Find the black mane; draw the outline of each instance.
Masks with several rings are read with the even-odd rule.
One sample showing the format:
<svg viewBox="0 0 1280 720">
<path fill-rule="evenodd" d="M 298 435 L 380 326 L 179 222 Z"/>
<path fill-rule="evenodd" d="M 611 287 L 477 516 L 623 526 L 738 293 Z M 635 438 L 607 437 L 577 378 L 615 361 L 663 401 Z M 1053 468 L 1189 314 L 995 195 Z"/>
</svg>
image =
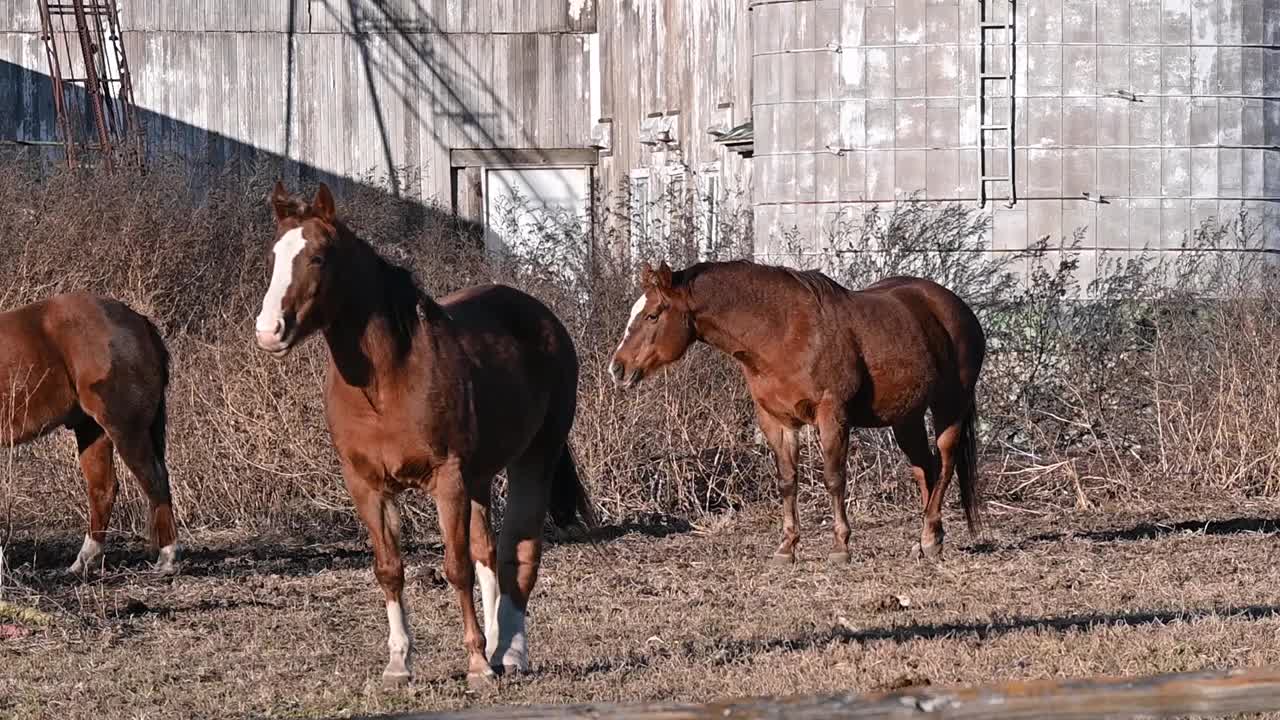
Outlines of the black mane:
<svg viewBox="0 0 1280 720">
<path fill-rule="evenodd" d="M 387 259 L 371 244 L 359 237 L 347 227 L 339 225 L 339 232 L 357 247 L 363 248 L 372 257 L 376 276 L 375 286 L 366 292 L 379 292 L 384 301 L 383 308 L 398 358 L 403 357 L 411 350 L 413 340 L 423 319 L 434 320 L 444 317 L 444 311 L 421 287 L 412 271 Z"/>
</svg>

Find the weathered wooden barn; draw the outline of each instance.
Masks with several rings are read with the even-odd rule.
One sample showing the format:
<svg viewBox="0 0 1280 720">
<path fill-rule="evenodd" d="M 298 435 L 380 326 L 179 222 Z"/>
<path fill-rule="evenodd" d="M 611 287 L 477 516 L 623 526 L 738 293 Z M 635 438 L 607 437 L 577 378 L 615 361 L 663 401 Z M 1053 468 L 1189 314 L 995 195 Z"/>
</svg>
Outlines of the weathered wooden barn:
<svg viewBox="0 0 1280 720">
<path fill-rule="evenodd" d="M 795 228 L 811 251 L 822 253 L 824 228 L 838 215 L 910 197 L 981 204 L 993 213 L 992 250 L 1018 250 L 1037 238 L 1087 228 L 1085 269 L 1096 251 L 1176 247 L 1199 220 L 1248 206 L 1280 248 L 1280 0 L 274 0 L 128 0 L 120 3 L 121 37 L 149 150 L 177 150 L 199 163 L 265 155 L 292 159 L 301 173 L 378 182 L 392 191 L 437 199 L 480 221 L 514 191 L 551 205 L 581 210 L 591 204 L 592 187 L 630 186 L 639 203 L 675 181 L 704 194 L 744 192 L 755 216 L 757 252 L 768 257 L 786 228 Z M 58 138 L 39 0 L 0 0 L 0 141 L 53 142 Z"/>
</svg>

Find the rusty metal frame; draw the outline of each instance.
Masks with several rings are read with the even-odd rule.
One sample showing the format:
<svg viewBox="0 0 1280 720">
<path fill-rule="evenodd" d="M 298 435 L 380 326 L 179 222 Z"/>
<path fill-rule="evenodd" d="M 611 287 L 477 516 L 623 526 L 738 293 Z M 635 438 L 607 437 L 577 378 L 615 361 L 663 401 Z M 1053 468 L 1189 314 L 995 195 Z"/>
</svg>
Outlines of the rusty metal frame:
<svg viewBox="0 0 1280 720">
<path fill-rule="evenodd" d="M 68 166 L 77 166 L 77 140 L 66 97 L 66 89 L 69 84 L 83 85 L 89 110 L 93 116 L 96 144 L 85 143 L 83 147 L 99 151 L 108 171 L 115 167 L 118 152 L 129 161 L 142 162 L 142 136 L 133 96 L 133 86 L 124 47 L 116 0 L 38 0 L 45 46 L 53 88 L 55 111 Z M 68 67 L 75 67 L 69 37 L 73 31 L 77 37 L 85 74 L 81 79 L 64 77 L 61 52 L 65 50 Z M 74 18 L 74 29 L 68 29 L 64 19 L 69 16 Z M 111 52 L 115 73 L 108 61 L 107 52 Z M 54 26 L 54 17 L 62 20 L 60 28 Z M 112 85 L 118 86 L 113 93 Z"/>
<path fill-rule="evenodd" d="M 70 120 L 65 105 L 65 98 L 61 65 L 58 54 L 48 0 L 38 0 L 42 26 L 42 39 L 49 64 L 56 118 L 65 152 L 65 156 L 68 167 L 75 167 L 76 162 L 73 136 L 70 125 Z"/>
</svg>

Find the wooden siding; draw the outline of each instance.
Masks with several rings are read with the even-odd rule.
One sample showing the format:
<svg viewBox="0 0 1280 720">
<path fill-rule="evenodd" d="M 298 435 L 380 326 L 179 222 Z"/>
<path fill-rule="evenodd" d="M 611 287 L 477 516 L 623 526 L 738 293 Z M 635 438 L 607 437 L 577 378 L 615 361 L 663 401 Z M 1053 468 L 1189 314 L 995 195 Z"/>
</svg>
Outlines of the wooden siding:
<svg viewBox="0 0 1280 720">
<path fill-rule="evenodd" d="M 584 29 L 595 30 L 595 0 L 397 0 L 375 4 L 372 0 L 294 0 L 290 3 L 241 0 L 139 0 L 122 4 L 124 39 L 150 148 L 177 151 L 197 161 L 221 162 L 266 151 L 335 177 L 388 177 L 403 190 L 403 179 L 392 175 L 408 165 L 421 175 L 421 196 L 448 199 L 451 193 L 449 150 L 461 148 L 588 148 L 590 139 L 590 43 Z M 13 98 L 0 113 L 0 140 L 56 140 L 46 58 L 39 36 L 35 0 L 0 0 L 0 7 L 14 11 L 0 25 L 0 61 L 0 98 Z"/>
<path fill-rule="evenodd" d="M 682 164 L 696 170 L 708 163 L 723 163 L 722 172 L 727 182 L 748 183 L 749 163 L 716 144 L 707 130 L 721 122 L 731 126 L 751 118 L 750 34 L 747 19 L 747 0 L 704 0 L 696 3 L 679 0 L 600 0 L 598 18 L 602 64 L 602 115 L 612 120 L 612 155 L 603 160 L 605 182 L 611 185 L 625 180 L 632 170 Z M 642 122 L 651 113 L 678 113 L 676 141 L 666 154 L 640 143 Z M 730 110 L 721 113 L 720 104 L 732 103 Z"/>
</svg>

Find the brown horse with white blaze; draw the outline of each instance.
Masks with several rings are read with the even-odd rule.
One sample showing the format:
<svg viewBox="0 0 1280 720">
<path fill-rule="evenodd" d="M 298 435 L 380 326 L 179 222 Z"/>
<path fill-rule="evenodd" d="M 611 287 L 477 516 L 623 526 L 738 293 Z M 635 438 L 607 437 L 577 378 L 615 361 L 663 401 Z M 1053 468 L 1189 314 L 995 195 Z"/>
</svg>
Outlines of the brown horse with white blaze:
<svg viewBox="0 0 1280 720">
<path fill-rule="evenodd" d="M 662 366 L 679 360 L 694 341 L 703 341 L 731 356 L 741 367 L 754 401 L 759 425 L 774 452 L 783 504 L 783 536 L 774 558 L 793 563 L 800 536 L 796 502 L 799 428 L 817 426 L 822 450 L 824 474 L 834 520 L 834 544 L 828 559 L 848 563 L 849 526 L 845 508 L 848 441 L 851 427 L 889 427 L 913 469 L 923 504 L 923 528 L 917 552 L 932 557 L 940 553 L 943 541 L 941 506 L 953 472 L 959 475 L 961 500 L 971 532 L 979 525 L 976 477 L 975 390 L 985 351 L 984 333 L 973 311 L 951 291 L 925 278 L 894 277 L 854 293 L 818 272 L 738 261 L 697 264 L 675 273 L 664 263 L 655 271 L 646 263 L 640 276 L 644 293 L 636 302 L 622 340 L 612 358 L 610 370 L 619 386 L 630 387 Z M 932 411 L 939 457 L 934 456 L 926 431 L 925 410 Z"/>
<path fill-rule="evenodd" d="M 436 302 L 420 291 L 410 272 L 388 262 L 337 218 L 332 194 L 322 183 L 311 203 L 295 200 L 278 181 L 270 199 L 278 225 L 271 251 L 271 277 L 256 324 L 257 345 L 273 355 L 283 355 L 313 333 L 322 333 L 330 350 L 325 395 L 326 418 L 356 510 L 369 531 L 375 556 L 375 575 L 384 593 L 389 629 L 389 661 L 382 676 L 391 684 L 410 678 L 411 643 L 403 595 L 404 578 L 395 495 L 416 487 L 435 496 L 445 551 L 444 570 L 461 606 L 469 679 L 480 682 L 494 676 L 493 666 L 522 671 L 529 665 L 525 615 L 539 570 L 543 524 L 548 510 L 558 526 L 570 525 L 578 514 L 590 526 L 595 518 L 567 442 L 574 419 L 579 367 L 575 348 L 564 326 L 547 307 L 527 294 L 498 284 L 460 290 Z M 489 517 L 492 480 L 505 467 L 508 478 L 508 500 L 496 548 Z M 483 635 L 477 620 L 472 588 L 479 577 L 484 623 Z"/>
<path fill-rule="evenodd" d="M 157 569 L 169 574 L 175 571 L 179 552 L 165 457 L 166 427 L 165 396 L 169 378 L 167 348 L 153 322 L 118 301 L 83 293 L 68 293 L 0 313 L 0 443 L 15 445 L 28 442 L 64 427 L 74 432 L 89 500 L 89 529 L 70 572 L 84 576 L 100 561 L 118 487 L 112 460 L 117 452 L 150 501 L 151 548 L 158 553 Z"/>
</svg>

